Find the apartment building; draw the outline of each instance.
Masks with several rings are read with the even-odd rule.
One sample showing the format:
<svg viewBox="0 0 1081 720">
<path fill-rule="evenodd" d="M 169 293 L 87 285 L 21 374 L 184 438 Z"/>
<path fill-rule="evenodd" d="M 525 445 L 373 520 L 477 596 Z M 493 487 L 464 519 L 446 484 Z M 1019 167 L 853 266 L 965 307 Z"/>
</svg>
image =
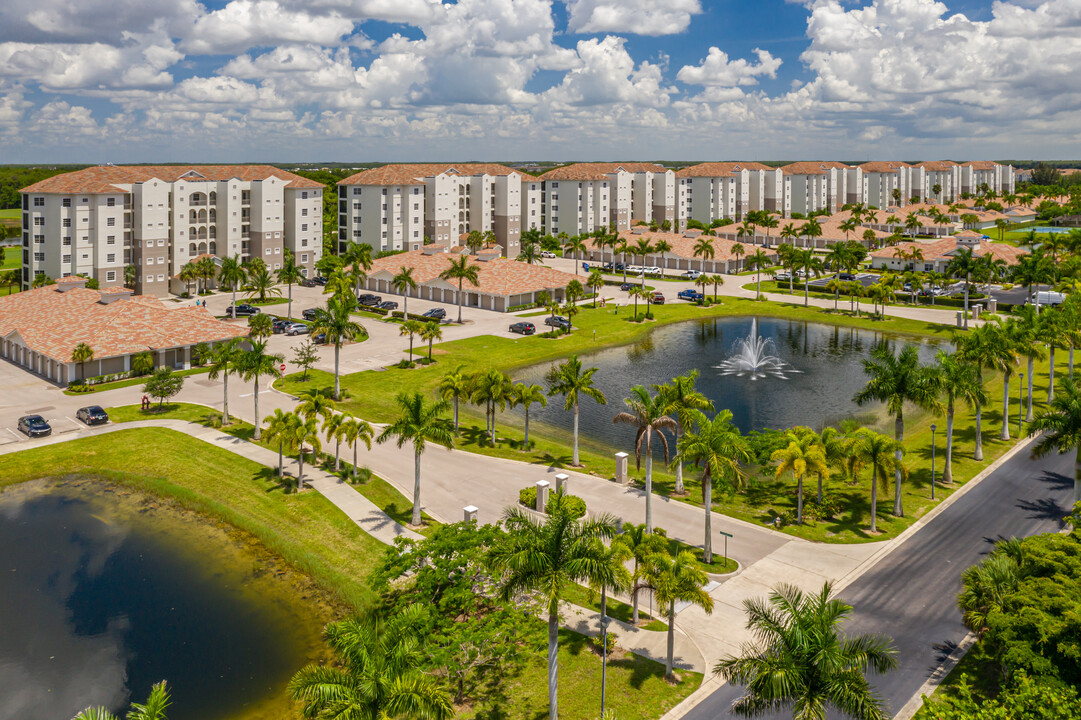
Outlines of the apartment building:
<svg viewBox="0 0 1081 720">
<path fill-rule="evenodd" d="M 944 203 L 951 203 L 959 197 L 960 192 L 961 165 L 950 161 L 928 161 L 917 164 L 924 171 L 921 197 L 929 201 Z M 937 185 L 939 193 L 933 192 Z"/>
<path fill-rule="evenodd" d="M 532 195 L 523 193 L 523 175 L 517 171 L 497 164 L 394 164 L 360 172 L 339 182 L 339 245 L 362 241 L 377 251 L 408 251 L 420 249 L 426 241 L 448 247 L 459 245 L 461 236 L 473 231 L 492 232 L 508 257 L 516 256 L 520 246 L 523 212 L 539 212 L 539 203 L 527 201 L 540 199 L 539 187 Z M 539 224 L 541 215 L 534 213 L 533 217 Z"/>
<path fill-rule="evenodd" d="M 569 235 L 578 235 L 609 227 L 612 221 L 612 180 L 603 168 L 589 163 L 581 163 L 551 170 L 538 178 L 542 183 L 543 200 L 542 209 L 542 232 L 557 236 L 562 233 Z"/>
<path fill-rule="evenodd" d="M 910 196 L 909 188 L 910 166 L 904 162 L 881 161 L 877 162 L 868 162 L 858 166 L 862 173 L 861 193 L 863 198 L 858 201 L 877 208 L 893 207 L 906 204 Z"/>
<path fill-rule="evenodd" d="M 676 173 L 679 195 L 678 212 L 681 220 L 694 219 L 707 225 L 716 220 L 726 218 L 740 221 L 749 211 L 766 209 L 766 175 L 774 176 L 773 169 L 759 163 L 717 162 L 707 162 L 681 169 Z"/>
<path fill-rule="evenodd" d="M 675 172 L 653 163 L 578 163 L 549 171 L 539 178 L 544 184 L 545 206 L 558 206 L 558 197 L 549 202 L 549 198 L 560 194 L 560 183 L 566 191 L 566 182 L 601 183 L 592 187 L 593 198 L 602 198 L 599 211 L 607 214 L 606 222 L 601 223 L 601 218 L 595 218 L 592 227 L 585 219 L 580 222 L 586 229 L 578 232 L 589 232 L 603 226 L 618 230 L 626 229 L 638 221 L 661 224 L 666 220 L 673 225 L 680 219 L 677 204 L 677 182 Z M 554 225 L 544 227 L 547 233 L 557 234 L 568 230 L 553 230 Z M 602 200 L 607 195 L 607 211 Z M 551 217 L 559 217 L 552 212 Z"/>
<path fill-rule="evenodd" d="M 782 214 L 788 218 L 794 213 L 804 214 L 825 210 L 833 212 L 839 207 L 836 203 L 836 188 L 838 184 L 837 175 L 843 176 L 843 172 L 820 162 L 797 162 L 779 168 L 783 176 L 784 190 L 784 201 Z M 831 184 L 835 194 L 831 196 Z"/>
<path fill-rule="evenodd" d="M 322 184 L 270 166 L 250 165 L 246 166 L 99 166 L 56 176 L 22 189 L 22 287 L 28 289 L 38 274 L 54 278 L 82 275 L 95 279 L 102 288 L 124 285 L 126 265 L 135 267 L 134 292 L 161 297 L 185 288 L 175 277 L 186 263 L 200 256 L 262 258 L 271 269 L 280 269 L 285 249 L 292 252 L 304 275 L 312 275 L 322 248 Z"/>
<path fill-rule="evenodd" d="M 968 193 L 973 195 L 980 194 L 984 186 L 998 194 L 1014 194 L 1016 177 L 1012 166 L 999 164 L 989 161 L 971 161 L 960 165 L 960 185 L 962 193 Z"/>
</svg>

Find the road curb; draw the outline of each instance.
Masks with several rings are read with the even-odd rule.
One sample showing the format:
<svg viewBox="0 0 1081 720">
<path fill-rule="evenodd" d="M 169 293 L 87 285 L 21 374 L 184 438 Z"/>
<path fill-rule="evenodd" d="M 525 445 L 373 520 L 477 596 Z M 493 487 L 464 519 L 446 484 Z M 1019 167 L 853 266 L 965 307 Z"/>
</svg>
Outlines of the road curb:
<svg viewBox="0 0 1081 720">
<path fill-rule="evenodd" d="M 977 638 L 973 633 L 969 632 L 947 657 L 933 672 L 930 678 L 923 684 L 894 717 L 893 720 L 910 720 L 922 706 L 924 696 L 932 695 L 975 642 Z"/>
</svg>

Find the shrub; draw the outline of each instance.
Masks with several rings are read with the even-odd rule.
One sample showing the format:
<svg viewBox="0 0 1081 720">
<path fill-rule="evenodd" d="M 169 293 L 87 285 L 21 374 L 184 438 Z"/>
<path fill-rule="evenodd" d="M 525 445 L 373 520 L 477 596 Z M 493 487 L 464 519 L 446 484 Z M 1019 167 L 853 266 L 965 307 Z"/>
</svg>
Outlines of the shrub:
<svg viewBox="0 0 1081 720">
<path fill-rule="evenodd" d="M 416 367 L 416 363 L 412 362 L 407 359 L 403 359 L 395 366 L 401 369 L 412 369 Z"/>
<path fill-rule="evenodd" d="M 596 652 L 601 653 L 602 649 L 606 649 L 608 655 L 612 654 L 616 646 L 616 636 L 612 633 L 603 634 L 590 637 L 590 641 Z"/>
<path fill-rule="evenodd" d="M 536 502 L 537 488 L 532 486 L 521 489 L 519 493 L 519 503 L 530 508 L 535 508 Z"/>
<path fill-rule="evenodd" d="M 562 501 L 573 517 L 580 518 L 586 514 L 586 503 L 582 498 L 572 495 L 564 495 Z M 537 489 L 534 485 L 520 490 L 519 495 L 519 503 L 531 509 L 536 508 Z"/>
</svg>

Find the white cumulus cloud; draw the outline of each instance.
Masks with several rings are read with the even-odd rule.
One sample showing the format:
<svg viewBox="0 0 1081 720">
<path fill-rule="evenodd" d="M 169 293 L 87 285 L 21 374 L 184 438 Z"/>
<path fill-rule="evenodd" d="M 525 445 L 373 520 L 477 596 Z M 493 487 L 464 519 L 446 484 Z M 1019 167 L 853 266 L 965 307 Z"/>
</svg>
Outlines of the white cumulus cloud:
<svg viewBox="0 0 1081 720">
<path fill-rule="evenodd" d="M 683 32 L 688 28 L 692 16 L 702 12 L 699 0 L 564 0 L 568 11 L 568 29 L 575 33 L 626 33 L 650 36 L 665 35 Z"/>
</svg>

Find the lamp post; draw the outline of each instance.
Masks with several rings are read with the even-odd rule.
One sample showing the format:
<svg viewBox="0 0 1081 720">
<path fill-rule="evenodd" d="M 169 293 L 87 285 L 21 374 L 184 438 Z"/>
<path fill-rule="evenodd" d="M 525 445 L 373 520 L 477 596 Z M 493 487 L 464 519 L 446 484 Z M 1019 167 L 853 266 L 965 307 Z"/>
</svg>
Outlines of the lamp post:
<svg viewBox="0 0 1081 720">
<path fill-rule="evenodd" d="M 1019 395 L 1018 429 L 1018 436 L 1021 437 L 1024 400 L 1024 384 L 1025 372 L 1020 372 Z"/>
<path fill-rule="evenodd" d="M 602 677 L 601 700 L 601 717 L 604 718 L 606 694 L 606 666 L 607 644 L 607 628 L 611 621 L 606 615 L 602 615 L 600 622 L 602 633 Z"/>
<path fill-rule="evenodd" d="M 933 422 L 931 425 L 932 437 L 932 454 L 931 477 L 931 499 L 935 500 L 935 457 L 936 453 L 935 434 L 937 427 Z"/>
</svg>

